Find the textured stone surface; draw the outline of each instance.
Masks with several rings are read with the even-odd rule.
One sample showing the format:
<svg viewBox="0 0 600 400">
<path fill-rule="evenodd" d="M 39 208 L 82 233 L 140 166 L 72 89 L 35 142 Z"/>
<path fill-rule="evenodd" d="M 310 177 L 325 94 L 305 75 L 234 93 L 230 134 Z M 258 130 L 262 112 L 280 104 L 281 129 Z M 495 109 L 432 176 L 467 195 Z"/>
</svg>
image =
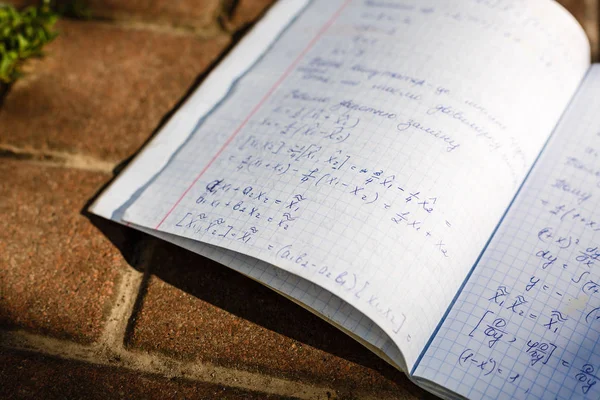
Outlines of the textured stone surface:
<svg viewBox="0 0 600 400">
<path fill-rule="evenodd" d="M 598 19 L 600 11 L 600 1 L 596 0 L 558 0 L 569 12 L 575 16 L 586 32 L 589 39 L 590 39 L 593 59 L 596 61 L 599 53 L 600 47 L 599 39 L 600 27 Z"/>
<path fill-rule="evenodd" d="M 561 4 L 579 20 L 584 20 L 586 16 L 585 14 L 586 8 L 586 0 L 556 0 Z"/>
<path fill-rule="evenodd" d="M 59 24 L 60 36 L 47 48 L 47 57 L 30 63 L 27 76 L 16 83 L 7 95 L 0 111 L 0 144 L 39 150 L 89 154 L 107 160 L 120 160 L 136 151 L 158 125 L 161 120 L 180 100 L 198 77 L 229 43 L 228 37 L 221 36 L 208 40 L 201 40 L 195 37 L 119 28 L 104 23 L 67 21 Z"/>
<path fill-rule="evenodd" d="M 271 374 L 285 378 L 329 386 L 345 394 L 365 391 L 403 398 L 414 398 L 423 394 L 400 373 L 349 337 L 324 321 L 267 288 L 225 267 L 166 243 L 156 242 L 153 257 L 148 261 L 153 273 L 129 342 L 131 348 L 163 353 L 176 358 L 203 361 L 225 366 Z"/>
<path fill-rule="evenodd" d="M 223 9 L 221 0 L 92 0 L 77 0 L 86 7 L 92 18 L 118 20 L 132 22 L 140 22 L 198 29 L 218 28 L 218 19 Z M 18 8 L 39 3 L 39 0 L 4 0 L 0 3 L 6 3 L 11 4 Z M 54 0 L 60 3 L 67 3 L 73 0 Z"/>
<path fill-rule="evenodd" d="M 5 400 L 18 399 L 84 399 L 88 400 L 131 399 L 199 399 L 256 400 L 263 399 L 282 400 L 285 398 L 261 393 L 257 393 L 215 385 L 178 379 L 170 379 L 153 375 L 149 375 L 123 369 L 91 365 L 84 363 L 40 356 L 29 353 L 2 350 L 0 354 L 0 398 Z"/>
<path fill-rule="evenodd" d="M 156 23 L 166 23 L 177 26 L 184 26 L 198 28 L 205 28 L 212 24 L 216 24 L 216 20 L 221 11 L 221 0 L 129 0 L 125 1 L 121 0 L 87 0 L 91 13 L 95 17 L 104 17 L 118 19 L 149 21 Z"/>
<path fill-rule="evenodd" d="M 36 4 L 35 0 L 2 0 L 0 3 L 9 4 L 14 6 L 15 7 L 20 9 L 20 8 L 34 4 Z"/>
<path fill-rule="evenodd" d="M 590 4 L 596 1 L 582 0 L 556 0 L 561 4 L 579 21 L 583 23 L 585 21 L 591 16 L 586 12 L 590 6 Z"/>
<path fill-rule="evenodd" d="M 84 342 L 94 341 L 100 335 L 105 317 L 111 306 L 120 273 L 127 265 L 120 253 L 80 212 L 86 202 L 107 179 L 107 175 L 59 168 L 44 168 L 21 162 L 0 159 L 0 214 L 2 218 L 2 228 L 0 232 L 0 326 L 25 329 L 37 333 Z M 122 237 L 118 239 L 123 243 L 127 238 Z"/>
<path fill-rule="evenodd" d="M 92 18 L 104 18 L 125 21 L 133 21 L 187 28 L 207 30 L 213 30 L 218 27 L 219 19 L 226 24 L 228 30 L 236 30 L 256 20 L 275 0 L 140 0 L 85 0 Z M 37 3 L 37 0 L 2 0 L 19 8 Z M 69 0 L 58 0 L 64 2 Z"/>
<path fill-rule="evenodd" d="M 270 6 L 276 2 L 276 0 L 229 0 L 225 3 L 231 3 L 226 5 L 223 21 L 226 28 L 230 31 L 236 31 L 257 20 Z"/>
</svg>

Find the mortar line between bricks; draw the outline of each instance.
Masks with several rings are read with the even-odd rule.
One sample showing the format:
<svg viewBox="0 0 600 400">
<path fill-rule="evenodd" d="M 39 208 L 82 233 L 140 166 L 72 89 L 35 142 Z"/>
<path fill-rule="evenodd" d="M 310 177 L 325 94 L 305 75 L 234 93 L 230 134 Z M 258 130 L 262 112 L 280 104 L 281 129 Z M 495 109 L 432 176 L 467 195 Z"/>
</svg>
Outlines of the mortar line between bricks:
<svg viewBox="0 0 600 400">
<path fill-rule="evenodd" d="M 124 345 L 128 329 L 129 322 L 135 312 L 134 308 L 140 292 L 145 284 L 144 279 L 145 274 L 138 271 L 132 268 L 128 268 L 121 276 L 114 305 L 106 321 L 103 331 L 99 340 L 99 346 L 103 347 L 105 351 L 112 352 L 118 352 L 124 350 Z"/>
<path fill-rule="evenodd" d="M 5 158 L 28 161 L 33 163 L 57 167 L 64 167 L 94 172 L 112 173 L 118 163 L 99 159 L 88 155 L 64 153 L 63 152 L 38 150 L 27 148 L 21 148 L 5 144 L 0 144 L 0 159 Z"/>
<path fill-rule="evenodd" d="M 101 341 L 107 349 L 126 350 L 127 342 L 131 333 L 136 315 L 139 311 L 141 305 L 146 292 L 147 286 L 151 271 L 148 262 L 152 257 L 154 248 L 152 239 L 139 241 L 135 244 L 134 251 L 134 259 L 132 263 L 135 267 L 141 269 L 143 272 L 132 268 L 128 269 L 119 286 L 116 303 L 112 310 L 103 331 Z"/>
<path fill-rule="evenodd" d="M 152 245 L 153 240 L 142 239 L 137 241 L 134 245 L 133 249 L 133 256 L 131 262 L 132 267 L 125 270 L 122 275 L 117 289 L 114 304 L 106 321 L 100 338 L 98 342 L 98 347 L 102 348 L 104 352 L 121 352 L 126 350 L 127 344 L 133 325 L 134 321 L 144 297 L 150 274 L 150 267 L 148 262 L 152 257 L 155 246 Z"/>
<path fill-rule="evenodd" d="M 201 39 L 209 39 L 225 35 L 230 36 L 232 32 L 225 30 L 217 21 L 205 27 L 200 28 L 191 26 L 181 25 L 165 22 L 164 23 L 146 20 L 130 16 L 116 16 L 112 17 L 96 17 L 83 22 L 92 21 L 96 23 L 126 30 L 132 30 L 147 31 L 155 33 L 172 35 L 177 36 L 192 36 Z"/>
<path fill-rule="evenodd" d="M 0 331 L 0 347 L 16 350 L 27 351 L 49 356 L 103 366 L 124 368 L 133 371 L 162 376 L 168 378 L 177 378 L 240 389 L 278 396 L 310 400 L 336 399 L 335 390 L 314 385 L 310 385 L 277 377 L 198 362 L 176 360 L 163 355 L 145 353 L 140 351 L 119 349 L 119 351 L 98 354 L 97 346 L 87 346 L 68 341 L 33 334 L 23 331 Z"/>
</svg>

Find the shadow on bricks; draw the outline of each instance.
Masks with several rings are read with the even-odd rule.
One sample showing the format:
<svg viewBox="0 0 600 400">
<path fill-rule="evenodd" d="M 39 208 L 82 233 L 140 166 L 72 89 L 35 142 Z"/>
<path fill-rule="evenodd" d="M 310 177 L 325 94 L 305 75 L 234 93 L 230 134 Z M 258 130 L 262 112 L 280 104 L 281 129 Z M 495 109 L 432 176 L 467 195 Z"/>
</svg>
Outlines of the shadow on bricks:
<svg viewBox="0 0 600 400">
<path fill-rule="evenodd" d="M 241 319 L 298 342 L 351 362 L 376 371 L 390 380 L 406 384 L 404 375 L 390 366 L 356 341 L 328 323 L 298 305 L 257 282 L 218 263 L 174 245 L 153 238 L 149 235 L 98 217 L 88 215 L 91 221 L 121 252 L 132 267 L 200 300 Z M 126 340 L 128 347 L 140 347 L 145 350 L 162 350 L 160 343 L 149 349 L 143 342 L 154 342 L 162 337 L 166 340 L 166 336 L 159 333 L 156 337 L 139 338 L 136 325 L 142 311 L 147 293 L 148 278 L 142 288 L 131 319 Z M 145 260 L 140 260 L 140 254 L 144 251 L 143 246 L 153 246 L 152 256 Z M 178 345 L 168 345 L 166 354 L 178 356 Z M 228 364 L 227 362 L 209 357 L 209 361 L 219 364 Z M 189 319 L 199 317 L 196 312 L 190 312 Z M 241 353 L 245 352 L 244 347 L 233 350 Z M 203 352 L 200 344 L 195 351 Z M 173 297 L 172 302 L 179 301 Z M 276 371 L 269 371 L 276 374 L 280 371 Z"/>
</svg>

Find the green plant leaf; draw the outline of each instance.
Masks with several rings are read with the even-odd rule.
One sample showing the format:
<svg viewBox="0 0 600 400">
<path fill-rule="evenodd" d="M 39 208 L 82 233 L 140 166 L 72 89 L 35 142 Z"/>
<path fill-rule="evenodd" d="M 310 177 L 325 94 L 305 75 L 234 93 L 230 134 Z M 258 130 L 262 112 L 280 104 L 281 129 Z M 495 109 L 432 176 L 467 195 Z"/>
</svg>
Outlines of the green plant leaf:
<svg viewBox="0 0 600 400">
<path fill-rule="evenodd" d="M 51 9 L 49 0 L 45 0 L 38 6 L 30 6 L 19 12 L 12 6 L 0 4 L 0 81 L 11 83 L 21 75 L 20 68 L 23 62 L 28 58 L 41 55 L 42 48 L 57 36 L 53 29 L 59 15 Z"/>
</svg>

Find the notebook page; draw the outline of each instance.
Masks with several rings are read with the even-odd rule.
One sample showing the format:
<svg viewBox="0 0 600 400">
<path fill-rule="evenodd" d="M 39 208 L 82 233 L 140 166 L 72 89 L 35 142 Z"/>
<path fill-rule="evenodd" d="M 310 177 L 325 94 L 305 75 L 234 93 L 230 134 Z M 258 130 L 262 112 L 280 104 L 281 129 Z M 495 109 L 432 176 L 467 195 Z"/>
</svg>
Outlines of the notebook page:
<svg viewBox="0 0 600 400">
<path fill-rule="evenodd" d="M 134 199 L 138 190 L 164 166 L 172 152 L 176 150 L 195 127 L 198 119 L 202 117 L 212 108 L 221 101 L 235 80 L 254 64 L 259 57 L 308 2 L 307 0 L 287 0 L 277 2 L 224 60 L 219 65 L 162 129 L 90 207 L 92 213 L 117 222 L 121 222 L 123 204 Z M 321 287 L 264 262 L 238 253 L 181 237 L 129 225 L 223 264 L 267 286 L 335 325 L 398 368 L 406 370 L 403 359 L 396 346 L 382 330 L 363 314 L 350 305 Z"/>
<path fill-rule="evenodd" d="M 514 203 L 437 334 L 415 372 L 416 376 L 427 378 L 470 398 L 571 399 L 600 399 L 600 258 L 600 114 L 600 66 L 594 65 Z"/>
<path fill-rule="evenodd" d="M 534 1 L 525 5 L 500 2 L 502 7 L 476 1 L 391 2 L 385 1 L 313 1 L 252 70 L 240 80 L 228 98 L 201 123 L 195 133 L 125 214 L 125 221 L 233 250 L 284 268 L 329 290 L 368 316 L 393 338 L 412 365 L 509 202 L 587 67 L 588 45 L 581 28 L 554 2 Z M 541 117 L 532 122 L 531 112 Z M 552 37 L 557 25 L 561 33 Z"/>
</svg>

